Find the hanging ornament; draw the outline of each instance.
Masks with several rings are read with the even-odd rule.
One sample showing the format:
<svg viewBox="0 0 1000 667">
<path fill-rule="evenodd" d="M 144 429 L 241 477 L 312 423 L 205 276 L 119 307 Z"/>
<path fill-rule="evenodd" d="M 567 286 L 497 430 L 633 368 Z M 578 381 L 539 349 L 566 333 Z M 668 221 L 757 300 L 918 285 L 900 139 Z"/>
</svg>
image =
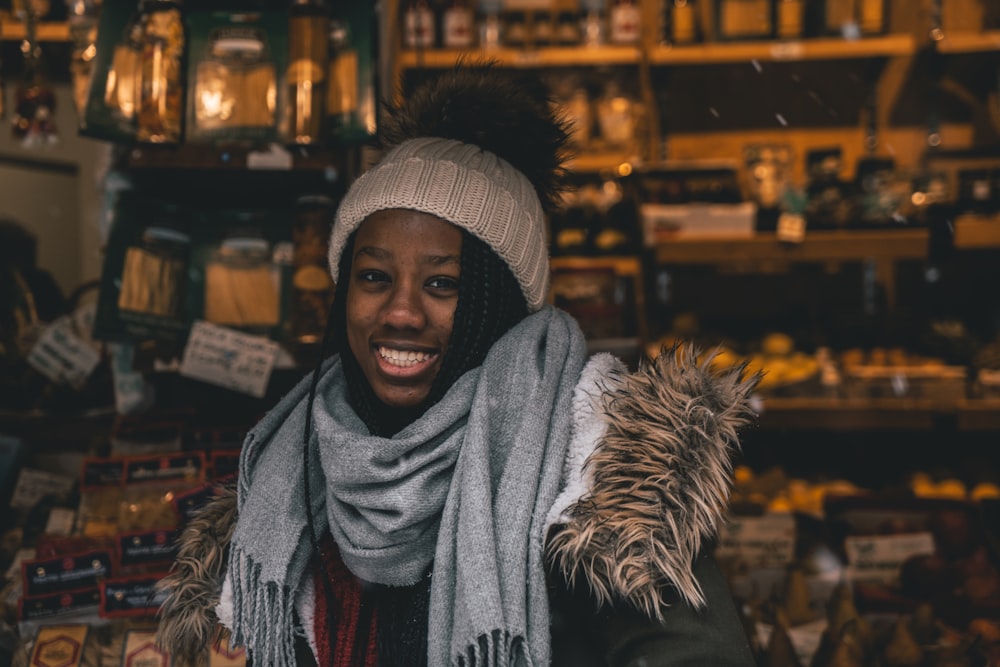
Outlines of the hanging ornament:
<svg viewBox="0 0 1000 667">
<path fill-rule="evenodd" d="M 37 39 L 37 25 L 36 2 L 32 2 L 24 9 L 26 37 L 21 46 L 24 63 L 23 69 L 24 79 L 16 88 L 12 119 L 12 133 L 15 139 L 20 140 L 25 147 L 32 147 L 56 143 L 58 139 L 54 118 L 56 99 L 52 90 L 42 83 L 40 72 L 41 49 Z"/>
</svg>

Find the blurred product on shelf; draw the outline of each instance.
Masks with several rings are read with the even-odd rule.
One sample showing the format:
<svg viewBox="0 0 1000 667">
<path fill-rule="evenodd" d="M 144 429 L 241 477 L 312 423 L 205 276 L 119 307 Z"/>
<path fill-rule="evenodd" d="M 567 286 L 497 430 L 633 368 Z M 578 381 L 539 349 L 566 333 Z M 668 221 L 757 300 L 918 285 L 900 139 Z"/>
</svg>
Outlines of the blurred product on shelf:
<svg viewBox="0 0 1000 667">
<path fill-rule="evenodd" d="M 149 0 L 141 5 L 141 16 L 142 34 L 140 42 L 141 56 L 141 70 L 136 121 L 136 140 L 151 143 L 177 143 L 181 142 L 185 97 L 183 65 L 187 46 L 184 19 L 180 2 L 173 0 Z"/>
<path fill-rule="evenodd" d="M 328 232 L 335 209 L 334 200 L 322 195 L 306 195 L 298 199 L 295 206 L 292 227 L 293 258 L 292 263 L 292 293 L 291 338 L 297 346 L 315 346 L 321 341 L 333 295 L 334 285 L 326 265 Z"/>
<path fill-rule="evenodd" d="M 288 40 L 289 60 L 285 83 L 288 89 L 287 118 L 284 124 L 286 142 L 297 145 L 318 143 L 324 140 L 324 108 L 327 92 L 327 70 L 329 59 L 329 18 L 326 4 L 315 0 L 294 0 L 288 12 Z"/>
</svg>

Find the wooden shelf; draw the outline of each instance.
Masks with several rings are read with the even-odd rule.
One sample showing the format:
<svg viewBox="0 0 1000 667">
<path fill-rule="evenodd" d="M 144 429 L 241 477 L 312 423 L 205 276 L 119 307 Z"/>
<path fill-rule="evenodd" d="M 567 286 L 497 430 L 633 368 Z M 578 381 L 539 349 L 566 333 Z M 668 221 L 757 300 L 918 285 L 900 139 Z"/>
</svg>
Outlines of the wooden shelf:
<svg viewBox="0 0 1000 667">
<path fill-rule="evenodd" d="M 968 431 L 991 431 L 1000 430 L 1000 399 L 993 398 L 985 399 L 964 399 L 957 402 L 957 423 L 959 430 Z"/>
<path fill-rule="evenodd" d="M 915 51 L 915 42 L 911 35 L 887 35 L 887 36 L 848 40 L 841 38 L 820 38 L 791 41 L 773 41 L 718 43 L 678 46 L 657 46 L 651 54 L 650 59 L 653 64 L 661 65 L 746 63 L 752 61 L 782 61 L 835 60 L 912 55 Z"/>
<path fill-rule="evenodd" d="M 800 430 L 856 431 L 863 430 L 924 430 L 932 428 L 939 420 L 954 413 L 954 406 L 941 406 L 938 402 L 927 399 L 857 399 L 835 398 L 769 398 L 763 398 L 761 411 L 758 422 L 761 428 L 774 428 Z"/>
<path fill-rule="evenodd" d="M 977 249 L 1000 248 L 1000 216 L 987 216 L 968 215 L 958 217 L 954 224 L 954 246 L 958 249 Z"/>
<path fill-rule="evenodd" d="M 635 155 L 625 152 L 582 152 L 569 160 L 566 165 L 569 170 L 575 172 L 586 172 L 619 171 L 622 165 L 629 165 L 627 173 L 631 173 L 631 167 L 638 159 Z M 627 175 L 626 172 L 619 175 Z"/>
<path fill-rule="evenodd" d="M 742 63 L 756 60 L 763 61 L 834 60 L 912 55 L 915 51 L 915 41 L 911 35 L 889 35 L 852 40 L 837 38 L 820 38 L 792 41 L 724 42 L 679 46 L 662 45 L 654 48 L 650 54 L 650 63 L 657 65 L 689 64 Z M 468 51 L 443 49 L 405 50 L 400 53 L 399 64 L 402 69 L 436 69 L 452 67 L 462 55 L 492 58 L 507 66 L 520 68 L 615 65 L 630 65 L 640 62 L 641 54 L 639 47 L 606 45 L 597 47 L 558 47 L 531 49 L 504 48 Z"/>
<path fill-rule="evenodd" d="M 37 39 L 42 42 L 64 42 L 69 40 L 70 36 L 68 24 L 61 22 L 40 22 L 37 26 Z M 19 41 L 26 39 L 26 27 L 24 23 L 5 20 L 0 20 L 0 40 L 7 41 Z"/>
<path fill-rule="evenodd" d="M 653 252 L 657 262 L 667 264 L 698 264 L 739 261 L 775 261 L 806 262 L 872 259 L 918 259 L 927 256 L 928 230 L 921 228 L 895 230 L 819 231 L 807 232 L 804 242 L 796 244 L 780 242 L 774 233 L 758 233 L 748 238 L 682 238 L 657 244 Z"/>
<path fill-rule="evenodd" d="M 947 33 L 936 45 L 939 52 L 951 54 L 985 52 L 996 51 L 1000 52 L 1000 30 L 994 30 L 977 33 Z"/>
<path fill-rule="evenodd" d="M 634 256 L 595 256 L 591 257 L 571 256 L 557 256 L 550 259 L 550 266 L 554 270 L 610 269 L 620 276 L 640 276 L 642 271 L 640 259 Z"/>
<path fill-rule="evenodd" d="M 322 171 L 339 167 L 340 158 L 337 154 L 321 147 L 271 148 L 267 146 L 252 147 L 241 144 L 206 144 L 186 143 L 181 145 L 152 144 L 134 145 L 129 154 L 129 167 L 133 169 L 171 169 L 187 171 L 218 170 L 279 172 L 290 171 Z"/>
<path fill-rule="evenodd" d="M 617 65 L 635 65 L 640 59 L 640 50 L 633 46 L 599 46 L 597 47 L 548 47 L 533 49 L 504 48 L 481 50 L 434 49 L 426 50 L 402 50 L 397 61 L 402 69 L 439 69 L 452 67 L 462 56 L 494 59 L 504 66 L 522 68 Z"/>
</svg>

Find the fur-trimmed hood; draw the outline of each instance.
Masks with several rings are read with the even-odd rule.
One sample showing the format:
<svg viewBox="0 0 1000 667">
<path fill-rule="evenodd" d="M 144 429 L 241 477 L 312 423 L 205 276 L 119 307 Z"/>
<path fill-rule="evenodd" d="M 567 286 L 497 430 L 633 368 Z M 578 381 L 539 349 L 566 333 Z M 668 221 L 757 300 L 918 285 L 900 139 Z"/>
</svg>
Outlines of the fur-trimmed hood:
<svg viewBox="0 0 1000 667">
<path fill-rule="evenodd" d="M 745 365 L 716 373 L 710 370 L 712 354 L 699 360 L 691 345 L 664 350 L 654 361 L 643 362 L 637 372 L 629 373 L 611 355 L 597 355 L 586 365 L 574 397 L 574 434 L 567 459 L 566 488 L 550 512 L 547 557 L 571 587 L 586 584 L 598 602 L 629 605 L 652 619 L 660 619 L 671 598 L 677 596 L 695 608 L 704 606 L 704 598 L 692 571 L 693 562 L 707 542 L 714 538 L 728 506 L 732 480 L 732 457 L 739 444 L 738 429 L 754 419 L 748 400 L 760 376 L 745 377 Z"/>
<path fill-rule="evenodd" d="M 564 489 L 549 512 L 546 554 L 552 569 L 562 574 L 569 587 L 586 585 L 599 602 L 629 605 L 651 619 L 660 619 L 670 600 L 679 598 L 693 607 L 702 607 L 705 601 L 692 571 L 694 559 L 715 534 L 726 513 L 731 485 L 733 455 L 738 445 L 738 430 L 754 419 L 748 401 L 760 375 L 746 377 L 742 366 L 717 373 L 710 370 L 710 357 L 699 360 L 696 351 L 687 346 L 667 350 L 632 373 L 611 354 L 594 355 L 585 368 L 573 396 L 574 428 L 564 472 Z M 216 609 L 220 599 L 228 546 L 236 518 L 236 489 L 227 487 L 198 514 L 182 532 L 179 554 L 171 573 L 159 584 L 168 594 L 160 612 L 159 640 L 180 667 L 207 665 L 206 646 L 221 636 Z"/>
</svg>

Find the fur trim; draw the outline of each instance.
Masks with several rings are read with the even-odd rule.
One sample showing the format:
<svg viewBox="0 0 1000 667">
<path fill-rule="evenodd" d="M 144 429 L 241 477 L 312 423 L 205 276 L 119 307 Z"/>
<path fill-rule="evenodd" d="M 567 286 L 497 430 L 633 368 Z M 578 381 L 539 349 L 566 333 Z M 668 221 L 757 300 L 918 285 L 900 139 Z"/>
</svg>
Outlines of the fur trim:
<svg viewBox="0 0 1000 667">
<path fill-rule="evenodd" d="M 227 551 L 237 519 L 237 493 L 234 485 L 221 487 L 219 494 L 196 513 L 181 533 L 179 551 L 169 574 L 158 583 L 158 589 L 167 591 L 166 597 L 159 611 L 158 644 L 172 655 L 175 666 L 203 667 L 208 664 L 208 647 L 224 638 L 228 633 L 219 623 L 215 608 L 219 601 L 227 560 Z"/>
<path fill-rule="evenodd" d="M 655 360 L 642 363 L 636 373 L 607 376 L 601 401 L 608 430 L 586 462 L 586 473 L 593 486 L 562 514 L 566 522 L 550 535 L 546 555 L 571 587 L 585 582 L 601 605 L 625 602 L 652 619 L 661 619 L 674 591 L 685 602 L 699 609 L 706 601 L 692 570 L 693 562 L 708 540 L 714 537 L 727 509 L 732 480 L 732 455 L 738 444 L 738 429 L 754 419 L 748 400 L 761 375 L 745 376 L 745 365 L 714 374 L 709 368 L 712 355 L 699 361 L 691 346 L 666 350 Z"/>
</svg>

